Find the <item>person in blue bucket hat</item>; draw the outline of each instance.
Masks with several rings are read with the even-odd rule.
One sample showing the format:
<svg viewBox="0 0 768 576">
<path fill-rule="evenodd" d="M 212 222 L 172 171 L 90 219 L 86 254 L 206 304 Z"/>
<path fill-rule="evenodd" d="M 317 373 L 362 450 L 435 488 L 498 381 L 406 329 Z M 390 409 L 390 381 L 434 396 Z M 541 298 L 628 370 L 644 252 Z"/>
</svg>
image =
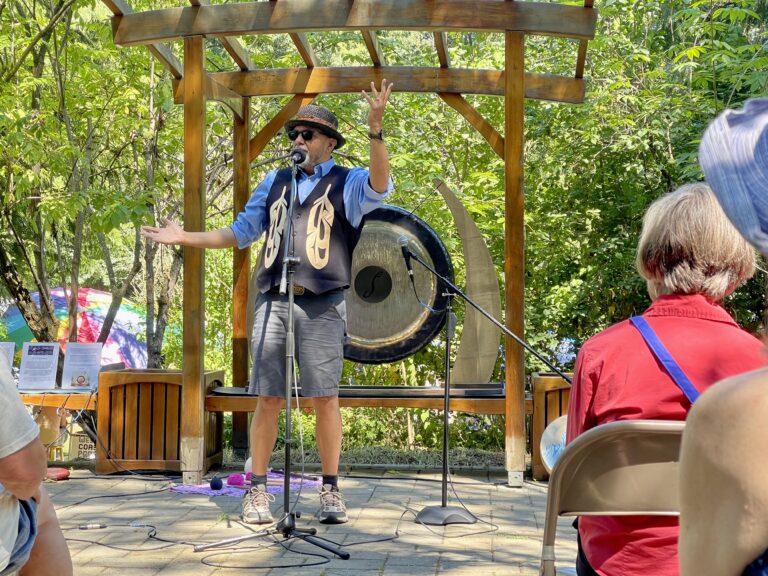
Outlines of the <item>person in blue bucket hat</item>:
<svg viewBox="0 0 768 576">
<path fill-rule="evenodd" d="M 681 450 L 679 558 L 682 576 L 709 574 L 720 576 L 768 576 L 768 441 L 768 367 L 720 381 L 703 394 L 690 412 L 683 438 Z M 699 160 L 707 181 L 730 220 L 743 236 L 764 255 L 768 255 L 768 97 L 746 101 L 742 110 L 725 110 L 707 128 L 700 143 Z"/>
</svg>

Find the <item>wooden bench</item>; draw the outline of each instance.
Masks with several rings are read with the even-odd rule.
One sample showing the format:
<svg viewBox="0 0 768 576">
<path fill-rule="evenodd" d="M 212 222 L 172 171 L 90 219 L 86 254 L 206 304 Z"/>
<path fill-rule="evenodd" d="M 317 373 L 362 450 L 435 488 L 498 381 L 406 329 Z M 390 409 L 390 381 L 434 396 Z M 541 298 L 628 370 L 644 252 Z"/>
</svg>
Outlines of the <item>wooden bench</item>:
<svg viewBox="0 0 768 576">
<path fill-rule="evenodd" d="M 401 386 L 340 386 L 339 401 L 341 407 L 421 408 L 430 409 L 442 409 L 444 405 L 444 394 L 442 388 L 409 387 Z M 500 388 L 496 391 L 486 387 L 477 389 L 467 388 L 457 388 L 452 391 L 449 405 L 451 410 L 481 414 L 505 414 L 505 398 Z M 213 393 L 205 396 L 205 412 L 252 412 L 258 403 L 258 396 L 247 395 L 243 388 L 235 388 L 232 393 L 222 394 Z M 307 398 L 299 398 L 299 405 L 311 408 L 311 400 Z"/>
<path fill-rule="evenodd" d="M 119 370 L 100 373 L 99 394 L 26 393 L 20 394 L 25 404 L 58 407 L 70 410 L 97 410 L 97 429 L 96 473 L 107 473 L 137 470 L 180 471 L 180 422 L 182 374 L 178 371 L 156 370 Z M 241 393 L 217 394 L 213 391 L 224 383 L 223 371 L 206 372 L 204 396 L 205 469 L 222 461 L 223 437 L 223 412 L 239 413 L 255 411 L 259 397 Z M 443 410 L 444 397 L 442 388 L 390 386 L 341 386 L 340 391 L 341 407 L 414 408 Z M 491 388 L 481 384 L 475 389 L 468 387 L 453 387 L 449 404 L 451 410 L 470 413 L 503 415 L 505 411 L 505 396 L 501 387 Z M 525 413 L 533 415 L 535 399 L 525 398 Z M 301 407 L 311 408 L 310 398 L 299 398 Z M 532 430 L 539 430 L 534 423 Z"/>
</svg>

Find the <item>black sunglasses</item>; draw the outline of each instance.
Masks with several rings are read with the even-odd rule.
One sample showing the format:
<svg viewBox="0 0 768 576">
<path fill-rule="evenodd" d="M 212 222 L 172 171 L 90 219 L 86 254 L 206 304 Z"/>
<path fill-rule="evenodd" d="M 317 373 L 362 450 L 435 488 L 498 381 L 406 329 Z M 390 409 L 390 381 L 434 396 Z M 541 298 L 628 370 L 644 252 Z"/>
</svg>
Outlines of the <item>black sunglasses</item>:
<svg viewBox="0 0 768 576">
<path fill-rule="evenodd" d="M 306 129 L 301 131 L 293 130 L 288 131 L 287 134 L 289 141 L 295 141 L 300 134 L 304 141 L 308 142 L 312 140 L 317 133 L 317 132 L 313 130 Z"/>
</svg>

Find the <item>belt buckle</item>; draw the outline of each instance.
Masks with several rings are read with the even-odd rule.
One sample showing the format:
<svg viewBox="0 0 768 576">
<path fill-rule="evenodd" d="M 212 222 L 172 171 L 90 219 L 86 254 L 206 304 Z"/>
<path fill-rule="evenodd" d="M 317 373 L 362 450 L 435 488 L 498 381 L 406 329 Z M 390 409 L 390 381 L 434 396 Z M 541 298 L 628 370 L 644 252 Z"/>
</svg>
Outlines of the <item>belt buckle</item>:
<svg viewBox="0 0 768 576">
<path fill-rule="evenodd" d="M 303 295 L 305 291 L 305 287 L 299 284 L 294 284 L 294 295 L 298 296 Z"/>
</svg>

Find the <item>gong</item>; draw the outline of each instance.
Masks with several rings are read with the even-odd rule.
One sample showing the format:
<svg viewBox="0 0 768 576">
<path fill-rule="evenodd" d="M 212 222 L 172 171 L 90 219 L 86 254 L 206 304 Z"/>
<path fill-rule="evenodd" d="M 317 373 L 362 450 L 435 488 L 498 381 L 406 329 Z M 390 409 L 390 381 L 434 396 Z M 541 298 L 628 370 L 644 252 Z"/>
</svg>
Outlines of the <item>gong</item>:
<svg viewBox="0 0 768 576">
<path fill-rule="evenodd" d="M 405 236 L 410 250 L 448 280 L 453 281 L 453 269 L 447 250 L 435 232 L 422 219 L 399 207 L 384 205 L 365 216 L 359 241 L 353 254 L 350 289 L 345 292 L 347 311 L 347 341 L 344 348 L 344 358 L 358 362 L 370 364 L 392 362 L 408 356 L 422 349 L 436 336 L 444 324 L 446 297 L 441 294 L 446 290 L 433 275 L 417 262 L 412 261 L 414 284 L 410 283 L 399 240 Z M 256 282 L 258 263 L 253 269 L 250 279 L 247 318 L 249 349 L 252 335 L 255 299 L 258 290 Z"/>
<path fill-rule="evenodd" d="M 384 205 L 365 216 L 360 239 L 353 253 L 351 283 L 350 289 L 346 291 L 348 341 L 344 350 L 344 358 L 363 363 L 384 363 L 399 360 L 421 350 L 437 335 L 444 323 L 446 298 L 443 294 L 446 288 L 435 276 L 416 261 L 412 261 L 413 287 L 410 281 L 401 248 L 402 238 L 407 239 L 409 249 L 442 276 L 453 282 L 453 269 L 448 252 L 436 233 L 427 223 L 407 210 L 394 206 Z"/>
</svg>

